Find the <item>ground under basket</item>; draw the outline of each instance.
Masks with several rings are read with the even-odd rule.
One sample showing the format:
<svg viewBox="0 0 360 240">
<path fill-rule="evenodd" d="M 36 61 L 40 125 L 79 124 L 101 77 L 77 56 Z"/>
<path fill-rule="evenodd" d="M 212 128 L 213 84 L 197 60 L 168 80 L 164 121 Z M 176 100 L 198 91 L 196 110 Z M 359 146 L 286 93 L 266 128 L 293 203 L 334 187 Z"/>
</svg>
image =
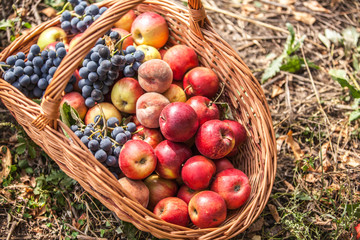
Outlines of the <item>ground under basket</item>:
<svg viewBox="0 0 360 240">
<path fill-rule="evenodd" d="M 272 121 L 266 99 L 261 87 L 249 69 L 232 48 L 215 32 L 207 18 L 200 0 L 189 0 L 188 9 L 169 0 L 128 0 L 124 1 L 108 0 L 98 4 L 110 8 L 86 30 L 78 44 L 67 55 L 63 60 L 46 92 L 40 105 L 25 97 L 22 93 L 2 79 L 0 81 L 0 98 L 19 123 L 33 140 L 37 144 L 55 161 L 66 174 L 79 182 L 82 187 L 101 202 L 121 219 L 132 223 L 139 229 L 150 233 L 159 238 L 176 239 L 228 239 L 236 236 L 247 229 L 254 220 L 260 215 L 266 204 L 271 192 L 276 170 L 276 147 Z M 200 57 L 200 64 L 214 70 L 225 87 L 222 100 L 228 101 L 235 119 L 242 123 L 246 127 L 249 137 L 247 141 L 241 148 L 240 154 L 233 159 L 234 165 L 248 175 L 252 188 L 251 196 L 245 205 L 239 209 L 228 212 L 228 217 L 222 225 L 216 228 L 199 229 L 192 225 L 184 227 L 164 222 L 142 206 L 125 195 L 123 190 L 113 175 L 100 163 L 93 156 L 82 143 L 66 125 L 59 120 L 59 104 L 68 80 L 87 53 L 94 46 L 97 39 L 105 34 L 117 20 L 131 9 L 136 9 L 139 13 L 147 11 L 154 11 L 164 16 L 168 23 L 170 30 L 169 46 L 176 44 L 184 44 L 193 48 Z M 28 52 L 31 45 L 36 43 L 38 36 L 43 30 L 59 24 L 59 16 L 49 21 L 41 24 L 29 33 L 18 38 L 0 54 L 0 61 L 4 61 L 9 56 L 19 51 Z M 71 139 L 67 138 L 63 131 L 67 132 Z"/>
</svg>

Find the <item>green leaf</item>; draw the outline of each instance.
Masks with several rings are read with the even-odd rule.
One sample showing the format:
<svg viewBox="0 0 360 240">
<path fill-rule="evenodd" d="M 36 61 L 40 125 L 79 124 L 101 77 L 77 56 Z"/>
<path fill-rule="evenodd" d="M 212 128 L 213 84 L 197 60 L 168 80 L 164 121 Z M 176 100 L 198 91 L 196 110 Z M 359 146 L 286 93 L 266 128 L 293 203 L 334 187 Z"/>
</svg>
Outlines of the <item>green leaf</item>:
<svg viewBox="0 0 360 240">
<path fill-rule="evenodd" d="M 357 73 L 358 72 L 360 71 L 360 66 L 359 62 L 360 54 L 354 54 L 352 55 L 353 59 L 353 66 Z"/>
<path fill-rule="evenodd" d="M 69 117 L 70 113 L 70 105 L 65 102 L 62 106 L 61 108 L 60 106 L 60 118 L 62 122 L 63 122 L 69 127 L 71 126 Z"/>
<path fill-rule="evenodd" d="M 286 55 L 283 54 L 271 62 L 270 66 L 266 69 L 262 77 L 261 82 L 264 83 L 269 79 L 273 77 L 279 72 L 280 72 L 280 68 L 282 65 L 283 60 Z"/>
<path fill-rule="evenodd" d="M 28 218 L 32 218 L 32 217 L 29 213 L 25 213 L 24 212 L 23 217 Z"/>
<path fill-rule="evenodd" d="M 325 37 L 335 44 L 336 45 L 337 45 L 342 42 L 342 38 L 343 39 L 341 35 L 337 32 L 329 29 L 326 29 L 325 32 Z"/>
<path fill-rule="evenodd" d="M 105 233 L 105 229 L 100 229 L 100 236 L 103 237 Z"/>
<path fill-rule="evenodd" d="M 111 227 L 111 225 L 109 221 L 106 221 L 106 227 Z"/>
<path fill-rule="evenodd" d="M 355 98 L 360 98 L 360 91 L 358 90 L 353 86 L 349 83 L 347 75 L 345 70 L 337 69 L 333 69 L 329 70 L 329 73 L 333 79 L 340 83 L 341 86 L 344 87 L 348 87 L 351 95 Z"/>
<path fill-rule="evenodd" d="M 30 23 L 26 22 L 22 22 L 22 26 L 28 28 L 29 30 L 32 26 Z"/>
<path fill-rule="evenodd" d="M 25 169 L 25 172 L 28 174 L 33 174 L 33 169 L 30 167 L 29 167 Z"/>
<path fill-rule="evenodd" d="M 12 28 L 14 26 L 14 22 L 10 20 L 8 20 L 2 19 L 0 22 L 0 30 L 6 30 L 7 26 L 8 27 Z"/>
<path fill-rule="evenodd" d="M 357 43 L 360 35 L 356 30 L 354 27 L 349 27 L 345 29 L 344 29 L 342 33 L 344 41 L 344 45 L 347 50 L 354 48 L 357 46 Z"/>
<path fill-rule="evenodd" d="M 299 193 L 294 196 L 296 197 L 294 198 L 305 201 L 309 201 L 312 200 L 312 197 L 307 194 L 306 194 L 302 192 Z"/>
<path fill-rule="evenodd" d="M 26 144 L 24 143 L 22 144 L 20 144 L 20 145 L 16 147 L 16 153 L 20 155 L 24 153 L 26 149 Z"/>
<path fill-rule="evenodd" d="M 356 203 L 354 204 L 347 204 L 345 205 L 345 209 L 349 216 L 355 216 L 356 218 L 360 218 L 360 203 Z"/>
<path fill-rule="evenodd" d="M 28 163 L 28 161 L 26 160 L 19 160 L 18 165 L 21 169 L 23 169 L 29 166 Z"/>
<path fill-rule="evenodd" d="M 356 120 L 360 118 L 360 109 L 356 110 L 352 112 L 351 113 L 349 118 L 349 122 L 355 121 Z"/>
<path fill-rule="evenodd" d="M 331 44 L 330 40 L 323 35 L 324 34 L 319 33 L 318 36 L 318 37 L 322 43 L 326 46 L 327 49 L 330 49 Z"/>
<path fill-rule="evenodd" d="M 284 60 L 285 63 L 280 67 L 280 70 L 285 71 L 292 73 L 298 72 L 301 68 L 304 63 L 304 60 L 298 56 L 296 55 L 295 55 L 291 57 L 286 57 Z"/>
<path fill-rule="evenodd" d="M 40 105 L 42 100 L 40 99 L 32 99 L 34 102 Z"/>
<path fill-rule="evenodd" d="M 36 151 L 34 147 L 30 145 L 28 147 L 28 152 L 31 158 L 35 158 L 36 156 Z"/>
<path fill-rule="evenodd" d="M 123 232 L 123 231 L 120 226 L 119 227 L 115 229 L 115 232 L 118 234 L 122 234 Z"/>
</svg>

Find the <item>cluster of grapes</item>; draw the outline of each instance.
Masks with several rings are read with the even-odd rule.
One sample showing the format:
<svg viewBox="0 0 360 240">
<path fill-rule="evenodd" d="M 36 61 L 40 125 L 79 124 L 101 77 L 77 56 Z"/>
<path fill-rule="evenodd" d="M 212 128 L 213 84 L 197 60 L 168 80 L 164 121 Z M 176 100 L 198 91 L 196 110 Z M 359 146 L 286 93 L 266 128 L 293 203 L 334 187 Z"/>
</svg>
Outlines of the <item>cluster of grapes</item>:
<svg viewBox="0 0 360 240">
<path fill-rule="evenodd" d="M 127 141 L 131 139 L 132 135 L 136 130 L 136 125 L 133 121 L 126 124 L 128 125 L 121 126 L 119 121 L 116 117 L 112 117 L 108 119 L 105 124 L 105 120 L 102 116 L 98 115 L 94 118 L 95 124 L 91 123 L 85 126 L 80 127 L 76 125 L 72 125 L 70 128 L 80 140 L 84 143 L 99 162 L 101 162 L 104 166 L 109 167 L 111 172 L 117 177 L 118 171 L 120 170 L 118 160 L 120 152 L 122 147 Z M 111 132 L 110 136 L 107 135 L 110 130 Z"/>
<path fill-rule="evenodd" d="M 115 31 L 109 31 L 105 37 L 98 40 L 94 48 L 92 48 L 85 58 L 82 64 L 83 67 L 79 69 L 79 74 L 82 79 L 77 83 L 82 92 L 82 95 L 85 99 L 85 105 L 89 108 L 93 107 L 96 102 L 99 103 L 104 101 L 104 96 L 110 91 L 110 87 L 114 84 L 115 80 L 119 78 L 119 74 L 122 70 L 124 76 L 129 77 L 134 76 L 145 56 L 142 51 L 138 50 L 133 46 L 128 46 L 125 51 L 121 51 L 117 50 L 117 46 L 121 37 L 119 33 Z M 105 43 L 105 38 L 111 39 L 113 46 L 116 50 L 111 51 Z"/>
<path fill-rule="evenodd" d="M 62 12 L 60 20 L 61 24 L 61 28 L 65 31 L 70 32 L 73 34 L 76 34 L 80 32 L 84 32 L 90 25 L 104 13 L 108 9 L 105 7 L 100 8 L 96 5 L 88 5 L 86 1 L 72 0 L 68 0 L 74 8 L 74 13 L 69 12 L 71 11 L 66 10 Z"/>
<path fill-rule="evenodd" d="M 67 53 L 65 49 L 65 46 L 61 41 L 55 45 L 55 50 L 45 50 L 41 51 L 39 46 L 35 44 L 31 46 L 30 50 L 27 56 L 27 61 L 25 61 L 25 55 L 23 52 L 19 52 L 15 55 L 9 56 L 6 61 L 6 64 L 11 68 L 4 72 L 3 79 L 19 90 L 26 96 L 30 98 L 41 98 L 43 95 L 47 87 L 50 83 L 57 68 Z M 65 89 L 67 93 L 73 91 L 73 84 L 77 81 L 74 74 L 70 79 Z"/>
</svg>

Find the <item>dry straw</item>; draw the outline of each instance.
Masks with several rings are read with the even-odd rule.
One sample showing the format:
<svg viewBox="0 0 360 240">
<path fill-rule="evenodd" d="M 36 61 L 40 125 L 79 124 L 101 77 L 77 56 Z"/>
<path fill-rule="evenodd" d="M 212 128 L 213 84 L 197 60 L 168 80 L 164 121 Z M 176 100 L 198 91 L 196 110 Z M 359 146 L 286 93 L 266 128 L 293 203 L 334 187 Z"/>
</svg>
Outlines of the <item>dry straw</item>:
<svg viewBox="0 0 360 240">
<path fill-rule="evenodd" d="M 256 218 L 260 215 L 266 204 L 273 186 L 276 168 L 276 147 L 272 121 L 266 99 L 261 87 L 249 69 L 236 53 L 213 29 L 199 0 L 189 0 L 188 9 L 168 0 L 128 0 L 124 1 L 108 0 L 98 4 L 110 7 L 103 15 L 86 30 L 78 44 L 65 57 L 55 74 L 53 80 L 46 91 L 41 106 L 26 97 L 19 91 L 3 80 L 0 80 L 0 98 L 35 143 L 42 147 L 47 154 L 56 162 L 67 175 L 78 181 L 83 188 L 103 203 L 107 208 L 116 213 L 120 219 L 133 223 L 138 229 L 151 233 L 158 238 L 177 239 L 228 239 L 236 236 L 247 229 Z M 68 80 L 81 61 L 95 44 L 98 38 L 104 35 L 118 19 L 129 10 L 134 8 L 140 13 L 148 11 L 154 11 L 164 16 L 168 23 L 171 33 L 168 46 L 176 44 L 184 44 L 193 48 L 200 57 L 201 65 L 213 69 L 226 87 L 221 100 L 227 101 L 231 108 L 234 118 L 245 126 L 249 135 L 248 141 L 241 148 L 240 154 L 232 160 L 234 165 L 245 172 L 249 177 L 252 188 L 250 199 L 240 209 L 229 211 L 226 221 L 219 227 L 215 228 L 199 229 L 194 226 L 183 227 L 167 223 L 161 220 L 152 213 L 125 195 L 123 190 L 114 177 L 103 165 L 99 163 L 68 127 L 59 120 L 59 104 Z M 4 61 L 7 57 L 20 51 L 27 53 L 31 45 L 35 43 L 40 33 L 50 27 L 59 25 L 59 16 L 38 26 L 29 33 L 18 38 L 0 54 L 0 61 Z M 63 131 L 67 132 L 71 139 L 66 138 Z"/>
</svg>

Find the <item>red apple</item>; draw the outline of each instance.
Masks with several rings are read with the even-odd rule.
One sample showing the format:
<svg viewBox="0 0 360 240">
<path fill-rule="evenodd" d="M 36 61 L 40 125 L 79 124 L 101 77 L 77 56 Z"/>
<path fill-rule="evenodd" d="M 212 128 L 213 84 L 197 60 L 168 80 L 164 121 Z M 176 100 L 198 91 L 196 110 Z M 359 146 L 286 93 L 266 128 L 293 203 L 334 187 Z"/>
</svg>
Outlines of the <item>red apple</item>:
<svg viewBox="0 0 360 240">
<path fill-rule="evenodd" d="M 175 142 L 184 142 L 190 139 L 196 132 L 198 128 L 199 124 L 198 119 L 196 113 L 192 107 L 185 103 L 181 102 L 175 102 L 167 105 L 161 112 L 159 120 L 160 129 L 164 137 L 169 140 Z"/>
<path fill-rule="evenodd" d="M 234 168 L 233 164 L 227 159 L 225 158 L 220 158 L 222 159 L 218 159 L 214 160 L 214 161 L 216 168 L 216 174 L 226 169 Z"/>
<path fill-rule="evenodd" d="M 126 142 L 123 146 L 119 156 L 119 166 L 122 171 L 127 177 L 131 179 L 138 180 L 143 179 L 147 177 L 154 171 L 156 167 L 157 159 L 153 149 L 149 144 L 143 141 L 139 140 L 131 140 Z"/>
<path fill-rule="evenodd" d="M 216 192 L 223 197 L 226 203 L 228 209 L 237 209 L 245 203 L 249 197 L 251 192 L 251 188 L 248 177 L 240 170 L 233 168 L 224 170 L 217 174 L 211 186 L 211 190 Z"/>
<path fill-rule="evenodd" d="M 187 204 L 189 203 L 191 198 L 199 192 L 201 191 L 199 190 L 196 191 L 190 188 L 186 185 L 184 183 L 179 189 L 178 194 L 177 192 L 177 197 L 181 199 L 187 203 Z"/>
<path fill-rule="evenodd" d="M 115 107 L 121 111 L 121 112 L 130 113 L 136 113 L 136 105 L 137 101 L 140 97 L 142 95 L 145 93 L 139 84 L 139 83 L 136 79 L 128 77 L 125 77 L 116 82 L 112 89 L 111 94 L 111 100 Z"/>
<path fill-rule="evenodd" d="M 134 41 L 133 37 L 132 36 L 128 36 L 123 42 L 122 49 L 125 50 L 128 46 L 133 45 Z M 112 31 L 115 31 L 119 33 L 121 37 L 122 38 L 129 34 L 129 31 L 125 30 L 126 29 L 117 28 L 113 28 Z M 119 50 L 121 45 L 119 43 L 118 48 Z"/>
<path fill-rule="evenodd" d="M 165 19 L 160 15 L 154 12 L 146 12 L 139 15 L 133 22 L 131 28 L 131 32 L 135 42 L 138 46 L 143 44 L 152 46 L 156 48 L 160 48 L 165 45 L 167 41 L 169 36 L 169 32 L 167 23 Z"/>
<path fill-rule="evenodd" d="M 245 142 L 247 138 L 247 134 L 245 129 L 243 125 L 236 121 L 230 120 L 224 120 L 231 128 L 235 136 L 235 145 L 233 149 L 227 156 L 228 157 L 234 156 L 238 153 L 238 149 L 237 147 L 241 145 Z"/>
<path fill-rule="evenodd" d="M 65 94 L 60 103 L 60 107 L 62 107 L 63 103 L 66 102 L 78 112 L 80 118 L 83 119 L 84 119 L 88 109 L 85 105 L 85 100 L 81 94 L 77 92 L 72 92 Z"/>
<path fill-rule="evenodd" d="M 194 96 L 187 100 L 186 103 L 190 105 L 195 111 L 198 117 L 199 121 L 199 126 L 200 126 L 207 121 L 220 118 L 220 115 L 218 107 L 209 99 L 205 97 L 201 96 Z"/>
<path fill-rule="evenodd" d="M 146 142 L 152 146 L 155 149 L 158 144 L 163 140 L 163 138 L 159 130 L 157 129 L 153 129 L 147 128 L 141 125 L 138 125 L 137 128 L 136 132 L 132 137 L 133 140 L 141 140 Z"/>
<path fill-rule="evenodd" d="M 173 72 L 173 76 L 174 80 L 179 81 L 183 80 L 183 78 L 186 72 L 191 69 L 198 66 L 199 64 L 197 55 L 195 51 L 191 48 L 184 45 L 176 45 L 168 49 L 163 58 L 163 60 L 167 62 L 172 70 Z"/>
<path fill-rule="evenodd" d="M 156 174 L 153 174 L 144 180 L 144 182 L 148 188 L 150 192 L 149 200 L 148 209 L 153 210 L 157 203 L 161 200 L 168 197 L 172 197 L 176 195 L 178 189 L 177 185 L 174 181 L 162 178 Z"/>
<path fill-rule="evenodd" d="M 38 46 L 40 47 L 41 51 L 45 49 L 45 47 L 49 45 L 51 43 L 59 41 L 66 43 L 67 43 L 67 35 L 65 31 L 59 27 L 50 27 L 40 33 L 37 43 Z"/>
<path fill-rule="evenodd" d="M 360 222 L 356 227 L 355 225 L 355 230 L 357 234 L 356 239 L 356 240 L 360 239 Z"/>
<path fill-rule="evenodd" d="M 231 128 L 228 124 L 223 121 L 217 120 L 211 120 L 204 123 L 199 129 L 195 137 L 195 144 L 197 148 L 201 154 L 212 159 L 219 159 L 224 157 L 233 150 L 235 143 L 235 138 Z"/>
<path fill-rule="evenodd" d="M 78 42 L 79 44 L 79 41 L 81 37 L 83 34 L 84 33 L 80 33 L 76 35 L 72 38 L 72 39 L 69 44 L 69 51 L 74 48 L 74 47 Z"/>
<path fill-rule="evenodd" d="M 185 227 L 189 222 L 188 206 L 182 199 L 175 197 L 168 197 L 166 198 L 161 200 L 155 207 L 153 212 L 163 220 L 167 222 Z"/>
<path fill-rule="evenodd" d="M 215 192 L 211 191 L 203 191 L 198 193 L 193 197 L 191 199 L 189 203 L 188 208 L 190 218 L 194 225 L 200 228 L 205 228 L 216 227 L 225 221 L 227 213 L 226 204 L 224 200 L 220 195 Z"/>
<path fill-rule="evenodd" d="M 189 147 L 182 143 L 178 143 L 172 142 L 168 140 L 165 140 L 159 143 L 155 149 L 155 153 L 158 159 L 156 170 L 157 174 L 166 179 L 175 179 L 180 177 L 180 169 L 182 164 L 193 155 Z"/>
<path fill-rule="evenodd" d="M 208 98 L 211 98 L 215 96 L 219 88 L 219 80 L 217 76 L 214 71 L 213 72 L 210 68 L 200 67 L 196 67 L 187 72 L 183 80 L 183 84 L 185 91 L 188 96 L 204 96 Z"/>
<path fill-rule="evenodd" d="M 119 28 L 121 28 L 129 32 L 131 31 L 131 26 L 136 17 L 134 10 L 129 10 L 126 14 L 121 17 L 116 23 L 115 21 L 114 27 Z"/>
<path fill-rule="evenodd" d="M 111 103 L 104 102 L 97 104 L 88 110 L 85 116 L 85 117 L 84 121 L 86 125 L 91 124 L 89 123 L 94 123 L 94 118 L 98 115 L 104 114 L 105 119 L 108 119 L 112 117 L 116 117 L 120 122 L 122 120 L 121 115 L 117 108 L 113 105 Z"/>
<path fill-rule="evenodd" d="M 209 185 L 212 178 L 215 174 L 216 170 L 216 167 L 213 161 L 201 155 L 197 155 L 190 158 L 186 161 L 181 171 L 181 176 L 185 184 L 189 187 L 194 190 L 202 190 L 206 189 Z"/>
</svg>

